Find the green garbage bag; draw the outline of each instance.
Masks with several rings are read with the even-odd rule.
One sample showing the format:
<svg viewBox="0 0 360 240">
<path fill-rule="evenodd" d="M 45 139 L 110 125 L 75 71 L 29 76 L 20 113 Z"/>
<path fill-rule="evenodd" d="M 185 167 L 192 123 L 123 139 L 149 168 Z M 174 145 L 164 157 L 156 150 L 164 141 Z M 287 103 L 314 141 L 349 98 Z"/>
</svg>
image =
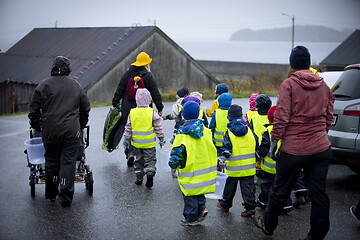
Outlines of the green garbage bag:
<svg viewBox="0 0 360 240">
<path fill-rule="evenodd" d="M 114 143 L 114 136 L 116 135 L 116 131 L 118 131 L 121 120 L 122 115 L 121 112 L 121 108 L 110 108 L 105 121 L 103 135 L 103 141 L 102 148 L 105 149 L 110 152 L 117 148 L 119 141 L 116 141 L 116 143 Z"/>
</svg>

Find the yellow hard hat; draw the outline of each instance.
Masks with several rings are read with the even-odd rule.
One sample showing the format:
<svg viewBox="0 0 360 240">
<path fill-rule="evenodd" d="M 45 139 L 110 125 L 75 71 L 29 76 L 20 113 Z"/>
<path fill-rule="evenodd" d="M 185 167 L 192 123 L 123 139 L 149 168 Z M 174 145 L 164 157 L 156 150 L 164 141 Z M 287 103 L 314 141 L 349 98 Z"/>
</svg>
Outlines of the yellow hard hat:
<svg viewBox="0 0 360 240">
<path fill-rule="evenodd" d="M 136 60 L 137 61 L 131 64 L 131 65 L 138 66 L 145 66 L 151 63 L 152 60 L 147 53 L 143 52 L 141 52 L 141 53 L 137 55 Z"/>
</svg>

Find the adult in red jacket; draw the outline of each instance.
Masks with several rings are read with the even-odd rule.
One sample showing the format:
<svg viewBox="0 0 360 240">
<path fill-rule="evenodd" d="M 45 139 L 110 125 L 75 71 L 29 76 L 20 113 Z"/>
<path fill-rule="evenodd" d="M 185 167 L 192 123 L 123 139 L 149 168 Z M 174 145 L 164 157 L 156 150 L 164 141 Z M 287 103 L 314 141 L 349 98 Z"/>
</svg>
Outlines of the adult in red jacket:
<svg viewBox="0 0 360 240">
<path fill-rule="evenodd" d="M 263 216 L 257 215 L 254 219 L 256 226 L 262 229 L 265 234 L 271 235 L 278 225 L 278 218 L 292 189 L 301 170 L 303 168 L 309 191 L 309 199 L 312 204 L 311 209 L 310 229 L 307 239 L 323 239 L 329 230 L 329 201 L 326 191 L 326 178 L 328 170 L 328 166 L 332 157 L 330 143 L 327 137 L 327 133 L 331 125 L 333 118 L 333 111 L 334 95 L 321 77 L 317 76 L 309 70 L 310 64 L 310 54 L 307 48 L 303 46 L 296 46 L 292 51 L 290 57 L 290 65 L 288 77 L 280 86 L 278 94 L 277 109 L 274 115 L 274 125 L 271 135 L 271 141 L 270 154 L 274 156 L 277 142 L 281 139 L 281 145 L 277 162 L 277 170 L 276 177 L 273 188 L 269 196 L 269 204 Z"/>
</svg>

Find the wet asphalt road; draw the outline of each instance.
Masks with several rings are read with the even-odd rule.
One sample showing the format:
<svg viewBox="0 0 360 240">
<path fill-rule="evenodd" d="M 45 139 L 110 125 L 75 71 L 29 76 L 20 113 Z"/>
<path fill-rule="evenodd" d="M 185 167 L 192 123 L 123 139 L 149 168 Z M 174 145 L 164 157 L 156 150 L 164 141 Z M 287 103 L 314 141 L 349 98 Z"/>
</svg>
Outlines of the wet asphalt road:
<svg viewBox="0 0 360 240">
<path fill-rule="evenodd" d="M 27 115 L 4 117 L 0 117 L 0 239 L 304 239 L 309 228 L 310 203 L 288 215 L 281 216 L 279 226 L 272 237 L 265 237 L 261 231 L 254 226 L 251 218 L 244 218 L 239 214 L 243 211 L 241 195 L 239 189 L 235 197 L 234 206 L 229 213 L 222 213 L 216 206 L 216 200 L 208 199 L 207 204 L 209 214 L 206 220 L 196 227 L 184 227 L 179 224 L 182 217 L 183 202 L 181 193 L 176 180 L 172 179 L 167 163 L 171 146 L 169 142 L 173 128 L 173 121 L 163 121 L 163 125 L 167 142 L 164 148 L 157 151 L 158 165 L 158 171 L 154 181 L 154 187 L 150 190 L 143 186 L 134 185 L 135 177 L 132 168 L 127 168 L 121 145 L 119 149 L 111 153 L 101 149 L 103 126 L 109 107 L 101 107 L 91 109 L 90 120 L 90 145 L 86 152 L 87 162 L 93 170 L 94 182 L 94 193 L 92 197 L 87 194 L 84 183 L 77 183 L 72 206 L 68 208 L 62 208 L 59 201 L 51 203 L 44 198 L 44 184 L 36 184 L 36 195 L 33 199 L 30 195 L 30 188 L 28 184 L 29 171 L 24 153 L 25 147 L 23 143 L 29 136 Z M 349 213 L 349 207 L 360 199 L 360 177 L 349 170 L 346 166 L 338 165 L 330 165 L 328 177 L 328 193 L 331 204 L 331 227 L 326 239 L 360 239 L 360 223 L 355 221 Z M 233 102 L 243 106 L 245 113 L 248 109 L 248 99 L 234 99 Z M 173 103 L 165 103 L 164 113 L 169 113 Z M 212 101 L 206 101 L 202 104 L 202 108 L 210 108 Z"/>
</svg>

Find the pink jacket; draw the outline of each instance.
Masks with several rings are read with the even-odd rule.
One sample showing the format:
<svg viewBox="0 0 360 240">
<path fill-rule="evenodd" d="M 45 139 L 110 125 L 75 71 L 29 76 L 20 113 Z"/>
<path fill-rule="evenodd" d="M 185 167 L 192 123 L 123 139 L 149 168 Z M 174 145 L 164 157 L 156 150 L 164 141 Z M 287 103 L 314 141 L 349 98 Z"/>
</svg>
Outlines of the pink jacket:
<svg viewBox="0 0 360 240">
<path fill-rule="evenodd" d="M 152 100 L 150 92 L 145 88 L 142 88 L 137 90 L 135 98 L 137 106 L 138 107 L 149 107 L 149 104 L 150 106 Z M 161 118 L 155 110 L 154 109 L 153 120 L 153 126 L 156 134 L 158 138 L 163 137 L 164 137 L 164 135 L 161 122 Z M 126 139 L 130 139 L 132 134 L 132 130 L 130 118 L 130 113 L 128 116 L 127 122 L 125 126 L 124 135 Z"/>
<path fill-rule="evenodd" d="M 277 108 L 274 114 L 274 126 L 271 135 L 271 140 L 282 140 L 280 150 L 293 155 L 308 155 L 318 153 L 327 150 L 331 145 L 328 139 L 327 134 L 333 120 L 333 113 L 334 95 L 321 77 L 315 75 L 309 70 L 300 70 L 291 74 L 291 76 L 282 83 L 279 89 L 278 95 Z"/>
</svg>

